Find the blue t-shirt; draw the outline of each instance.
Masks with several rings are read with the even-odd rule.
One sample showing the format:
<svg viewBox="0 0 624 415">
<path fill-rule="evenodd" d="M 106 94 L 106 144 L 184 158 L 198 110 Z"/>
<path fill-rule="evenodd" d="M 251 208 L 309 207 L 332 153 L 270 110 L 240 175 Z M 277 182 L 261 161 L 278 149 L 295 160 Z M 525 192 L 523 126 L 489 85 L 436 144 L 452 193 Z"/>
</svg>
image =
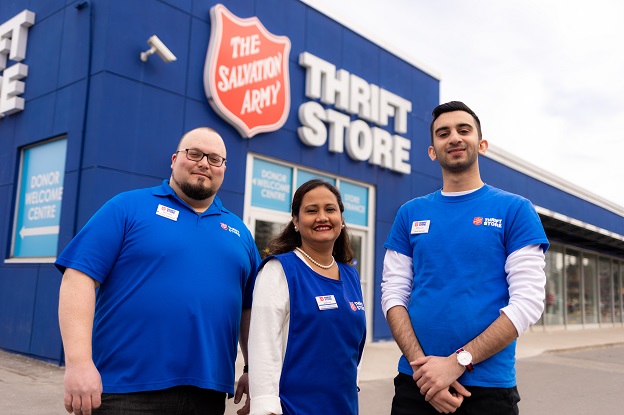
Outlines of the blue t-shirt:
<svg viewBox="0 0 624 415">
<path fill-rule="evenodd" d="M 95 214 L 58 257 L 56 265 L 62 273 L 67 268 L 78 269 L 101 283 L 97 293 L 93 332 L 93 359 L 102 377 L 104 393 L 122 393 L 164 389 L 179 385 L 190 385 L 233 394 L 236 353 L 242 308 L 251 306 L 253 285 L 260 258 L 251 234 L 243 222 L 235 215 L 225 209 L 216 196 L 210 208 L 200 215 L 179 198 L 165 180 L 161 186 L 122 193 L 111 199 Z"/>
<path fill-rule="evenodd" d="M 384 247 L 413 258 L 414 283 L 408 310 L 416 335 L 426 355 L 448 356 L 480 334 L 500 315 L 500 310 L 509 304 L 508 285 L 504 268 L 507 257 L 515 251 L 531 244 L 541 244 L 544 251 L 548 248 L 548 241 L 538 216 L 528 199 L 486 185 L 476 191 L 462 196 L 443 196 L 440 191 L 407 202 L 400 208 Z M 473 373 L 466 371 L 459 380 L 462 385 L 494 387 L 511 387 L 515 386 L 515 341 L 502 351 L 475 366 Z M 413 371 L 404 355 L 399 362 L 399 371 L 411 375 Z"/>
<path fill-rule="evenodd" d="M 366 337 L 366 322 L 360 282 L 357 270 L 349 265 L 337 262 L 341 280 L 334 280 L 316 273 L 292 252 L 270 257 L 278 259 L 282 265 L 287 279 L 290 301 L 290 319 L 288 339 L 280 381 L 280 398 L 284 415 L 303 415 L 323 413 L 332 413 L 344 415 L 356 415 L 358 411 L 357 380 L 357 367 L 361 357 Z"/>
</svg>

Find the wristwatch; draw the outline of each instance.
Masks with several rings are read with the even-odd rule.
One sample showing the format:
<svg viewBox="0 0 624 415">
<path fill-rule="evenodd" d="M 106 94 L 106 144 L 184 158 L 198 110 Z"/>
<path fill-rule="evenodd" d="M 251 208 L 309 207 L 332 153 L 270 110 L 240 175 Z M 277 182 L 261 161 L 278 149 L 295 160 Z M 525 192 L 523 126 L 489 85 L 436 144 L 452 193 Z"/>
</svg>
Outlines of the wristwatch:
<svg viewBox="0 0 624 415">
<path fill-rule="evenodd" d="M 466 368 L 469 372 L 473 372 L 472 356 L 470 353 L 462 348 L 460 348 L 456 351 L 457 359 L 458 363 Z"/>
</svg>

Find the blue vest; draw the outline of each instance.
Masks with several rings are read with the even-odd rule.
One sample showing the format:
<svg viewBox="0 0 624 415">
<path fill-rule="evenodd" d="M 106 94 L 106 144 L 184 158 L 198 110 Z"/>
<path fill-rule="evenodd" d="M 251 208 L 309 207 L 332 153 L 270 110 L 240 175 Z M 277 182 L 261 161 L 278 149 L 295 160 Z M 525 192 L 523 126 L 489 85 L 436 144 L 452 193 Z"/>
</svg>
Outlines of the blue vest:
<svg viewBox="0 0 624 415">
<path fill-rule="evenodd" d="M 366 337 L 366 322 L 359 276 L 355 267 L 342 263 L 337 263 L 340 273 L 340 280 L 335 280 L 322 276 L 311 269 L 292 251 L 275 257 L 281 262 L 287 279 L 290 298 L 290 321 L 288 341 L 280 381 L 280 397 L 284 415 L 295 414 L 316 414 L 320 413 L 345 415 L 358 414 L 357 367 L 361 357 Z M 335 309 L 329 296 L 335 300 Z"/>
</svg>

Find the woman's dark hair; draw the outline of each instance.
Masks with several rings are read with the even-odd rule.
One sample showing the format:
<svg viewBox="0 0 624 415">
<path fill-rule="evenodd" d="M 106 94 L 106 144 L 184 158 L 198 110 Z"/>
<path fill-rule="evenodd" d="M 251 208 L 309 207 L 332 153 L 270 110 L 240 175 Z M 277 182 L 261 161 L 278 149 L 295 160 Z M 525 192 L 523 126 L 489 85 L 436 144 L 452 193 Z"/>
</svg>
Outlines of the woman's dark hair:
<svg viewBox="0 0 624 415">
<path fill-rule="evenodd" d="M 267 248 L 264 252 L 267 255 L 274 255 L 289 252 L 302 245 L 300 233 L 295 230 L 293 222 L 289 221 L 283 231 L 269 242 Z M 319 179 L 312 179 L 302 184 L 295 192 L 291 206 L 291 211 L 292 217 L 298 217 L 303 198 L 307 193 L 316 188 L 323 186 L 332 192 L 335 196 L 341 213 L 344 213 L 344 207 L 340 193 L 332 184 Z M 350 241 L 346 225 L 335 242 L 332 253 L 336 261 L 350 264 L 354 257 L 354 253 Z"/>
</svg>

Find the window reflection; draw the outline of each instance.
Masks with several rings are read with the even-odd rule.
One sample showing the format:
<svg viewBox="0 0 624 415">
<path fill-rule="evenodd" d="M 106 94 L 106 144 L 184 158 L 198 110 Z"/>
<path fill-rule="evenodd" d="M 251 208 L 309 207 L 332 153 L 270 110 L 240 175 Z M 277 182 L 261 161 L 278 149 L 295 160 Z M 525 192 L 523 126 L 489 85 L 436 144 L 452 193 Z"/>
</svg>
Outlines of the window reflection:
<svg viewBox="0 0 624 415">
<path fill-rule="evenodd" d="M 562 325 L 601 324 L 610 324 L 624 322 L 624 261 L 572 248 L 562 244 L 551 243 L 550 249 L 546 252 L 545 259 L 546 263 L 545 268 L 546 279 L 544 309 L 543 315 L 537 324 L 548 326 Z"/>
<path fill-rule="evenodd" d="M 596 256 L 589 254 L 583 254 L 583 281 L 584 297 L 585 323 L 589 324 L 598 322 L 597 318 L 598 312 L 597 313 L 598 305 L 598 293 L 596 287 L 597 283 L 596 266 Z"/>
<path fill-rule="evenodd" d="M 566 294 L 566 324 L 582 324 L 581 300 L 580 299 L 581 290 L 580 261 L 580 252 L 572 250 L 566 250 L 565 260 Z"/>
<path fill-rule="evenodd" d="M 615 316 L 614 318 L 616 322 L 623 322 L 624 320 L 623 316 L 624 306 L 623 298 L 624 294 L 624 266 L 616 261 L 615 260 L 613 265 L 614 287 L 614 312 Z"/>
<path fill-rule="evenodd" d="M 607 258 L 603 257 L 599 259 L 599 291 L 600 323 L 608 323 L 613 322 L 613 289 L 611 269 L 611 261 Z"/>
<path fill-rule="evenodd" d="M 257 247 L 263 259 L 266 255 L 266 251 L 265 251 L 270 240 L 281 232 L 288 223 L 280 223 L 258 220 L 256 220 L 254 232 L 254 239 Z"/>
<path fill-rule="evenodd" d="M 546 264 L 545 271 L 547 279 L 545 290 L 545 303 L 543 319 L 545 325 L 560 325 L 564 324 L 564 311 L 563 282 L 564 259 L 562 246 L 553 246 L 546 252 Z"/>
</svg>

